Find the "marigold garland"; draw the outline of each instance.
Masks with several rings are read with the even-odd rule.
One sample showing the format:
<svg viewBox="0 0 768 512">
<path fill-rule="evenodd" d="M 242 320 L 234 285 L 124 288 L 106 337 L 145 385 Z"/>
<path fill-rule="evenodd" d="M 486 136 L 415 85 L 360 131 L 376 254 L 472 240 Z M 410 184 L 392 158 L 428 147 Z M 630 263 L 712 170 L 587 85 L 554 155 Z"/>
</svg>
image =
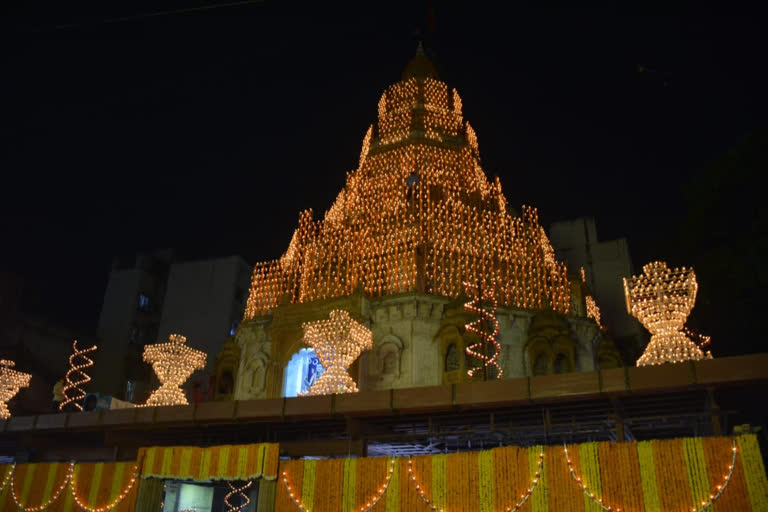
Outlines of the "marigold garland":
<svg viewBox="0 0 768 512">
<path fill-rule="evenodd" d="M 311 509 L 305 502 L 302 509 L 317 512 L 358 512 L 371 509 L 375 512 L 438 512 L 494 512 L 511 511 L 521 496 L 509 490 L 525 488 L 524 480 L 538 469 L 542 449 L 546 463 L 542 465 L 535 491 L 518 507 L 517 512 L 684 512 L 755 512 L 765 510 L 768 486 L 757 444 L 752 435 L 751 440 L 738 438 L 736 442 L 745 444 L 740 457 L 732 452 L 734 440 L 725 438 L 701 438 L 619 443 L 601 442 L 576 445 L 522 448 L 510 446 L 487 451 L 432 455 L 398 459 L 390 483 L 381 500 L 372 507 L 366 497 L 376 495 L 390 460 L 385 458 L 357 458 L 316 461 L 284 461 L 283 469 L 297 477 L 288 479 L 290 486 L 283 485 L 277 498 L 277 510 L 283 512 L 295 509 L 296 505 L 285 491 L 291 490 L 296 498 L 308 491 L 300 484 L 304 466 L 316 465 L 314 503 Z M 729 452 L 734 459 L 730 466 L 722 457 Z M 574 474 L 582 479 L 582 486 L 574 485 Z"/>
<path fill-rule="evenodd" d="M 564 453 L 571 476 L 575 480 L 579 487 L 586 496 L 595 503 L 599 505 L 602 510 L 609 512 L 621 512 L 623 508 L 606 505 L 602 498 L 597 495 L 584 484 L 582 478 L 578 476 L 572 464 L 572 461 L 569 455 L 567 445 L 564 444 Z M 693 507 L 691 512 L 702 512 L 710 508 L 716 500 L 718 500 L 729 484 L 733 475 L 734 469 L 736 462 L 737 448 L 736 439 L 732 443 L 732 460 L 727 473 L 724 478 L 724 482 L 717 486 L 715 492 L 709 495 L 709 500 L 703 500 L 700 507 Z M 693 482 L 694 478 L 689 478 L 693 492 L 695 485 Z M 622 489 L 629 489 L 633 487 L 632 485 L 622 485 Z M 696 457 L 698 460 L 698 455 L 689 455 L 689 461 Z M 689 472 L 697 470 L 690 468 L 690 464 L 686 464 Z M 685 449 L 691 449 L 688 445 L 684 443 Z M 703 452 L 701 452 L 701 460 L 703 460 Z M 692 462 L 693 465 L 699 462 Z M 621 469 L 617 472 L 621 473 Z"/>
<path fill-rule="evenodd" d="M 384 483 L 374 497 L 370 498 L 365 505 L 360 507 L 360 512 L 367 512 L 377 504 L 387 491 L 394 472 L 396 467 L 396 459 L 392 458 L 390 462 L 390 467 Z M 301 499 L 296 496 L 289 483 L 287 471 L 282 472 L 284 486 L 288 492 L 289 496 L 295 505 L 303 512 L 311 512 L 312 508 L 307 508 Z M 314 493 L 314 473 L 312 476 L 312 488 Z M 302 488 L 308 487 L 306 479 Z M 315 461 L 306 461 L 309 462 L 317 462 Z M 304 496 L 303 491 L 302 492 L 302 496 Z"/>
<path fill-rule="evenodd" d="M 492 482 L 490 471 L 493 471 L 492 457 L 488 457 L 484 458 L 479 456 L 486 454 L 491 455 L 491 452 L 481 452 L 478 457 L 482 462 L 478 463 L 479 474 L 481 472 L 479 484 L 480 489 L 480 503 L 485 503 L 480 510 L 487 510 L 489 503 L 492 507 L 493 501 L 493 489 L 492 484 L 484 484 L 482 480 L 484 475 L 488 481 Z M 539 460 L 535 474 L 527 491 L 520 496 L 520 501 L 513 505 L 507 506 L 504 510 L 508 512 L 515 512 L 526 503 L 537 486 L 543 470 L 544 453 L 542 448 L 539 456 Z M 433 501 L 426 497 L 424 489 L 415 475 L 412 464 L 413 462 L 411 458 L 408 459 L 408 473 L 411 481 L 424 503 L 434 511 L 444 512 L 444 508 L 436 506 Z M 482 469 L 484 465 L 488 465 L 491 467 Z M 483 492 L 491 494 L 483 497 Z M 461 455 L 473 455 L 470 452 Z M 485 485 L 486 491 L 482 490 Z M 490 486 L 490 490 L 486 489 Z"/>
</svg>

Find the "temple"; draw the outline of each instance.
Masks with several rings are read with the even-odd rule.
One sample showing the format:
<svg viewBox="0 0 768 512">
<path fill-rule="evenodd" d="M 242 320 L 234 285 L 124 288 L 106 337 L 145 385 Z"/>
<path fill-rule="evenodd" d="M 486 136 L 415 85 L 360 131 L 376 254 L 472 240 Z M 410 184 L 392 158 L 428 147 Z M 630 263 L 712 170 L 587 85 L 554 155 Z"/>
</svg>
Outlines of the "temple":
<svg viewBox="0 0 768 512">
<path fill-rule="evenodd" d="M 694 270 L 669 268 L 659 261 L 646 266 L 646 274 L 624 282 L 628 308 L 656 337 L 641 360 L 625 360 L 602 320 L 583 268 L 573 269 L 558 261 L 533 207 L 510 208 L 498 180 L 489 180 L 481 166 L 476 133 L 463 117 L 460 94 L 441 81 L 421 47 L 398 82 L 386 88 L 378 103 L 377 119 L 364 135 L 358 167 L 347 174 L 346 184 L 322 218 L 302 211 L 289 245 L 281 258 L 255 265 L 243 321 L 215 355 L 196 349 L 196 340 L 178 334 L 143 348 L 143 359 L 157 375 L 156 389 L 145 404 L 113 401 L 106 408 L 50 414 L 14 415 L 5 405 L 29 379 L 1 360 L 0 438 L 0 510 L 116 512 L 477 512 L 645 512 L 768 511 L 768 484 L 761 445 L 765 412 L 754 397 L 768 393 L 768 354 L 715 358 L 683 326 L 697 295 Z M 213 362 L 212 401 L 188 396 L 185 379 Z M 72 368 L 81 375 L 73 389 L 83 396 L 89 360 Z"/>
<path fill-rule="evenodd" d="M 374 332 L 374 350 L 363 355 L 352 373 L 362 391 L 455 383 L 467 379 L 465 369 L 475 363 L 465 352 L 473 337 L 464 328 L 469 316 L 463 307 L 467 284 L 492 287 L 497 300 L 503 374 L 509 378 L 622 366 L 621 356 L 597 323 L 594 303 L 577 274 L 558 261 L 534 208 L 523 206 L 519 213 L 507 204 L 499 179 L 489 180 L 482 168 L 477 135 L 463 116 L 460 94 L 439 79 L 434 67 L 420 48 L 403 72 L 401 80 L 386 89 L 379 100 L 376 123 L 369 127 L 363 140 L 358 167 L 347 174 L 346 184 L 322 218 L 316 218 L 310 209 L 301 213 L 290 244 L 280 259 L 256 264 L 243 322 L 233 340 L 241 349 L 234 399 L 283 397 L 288 383 L 287 368 L 302 352 L 301 322 L 321 318 L 337 307 L 348 311 Z"/>
</svg>

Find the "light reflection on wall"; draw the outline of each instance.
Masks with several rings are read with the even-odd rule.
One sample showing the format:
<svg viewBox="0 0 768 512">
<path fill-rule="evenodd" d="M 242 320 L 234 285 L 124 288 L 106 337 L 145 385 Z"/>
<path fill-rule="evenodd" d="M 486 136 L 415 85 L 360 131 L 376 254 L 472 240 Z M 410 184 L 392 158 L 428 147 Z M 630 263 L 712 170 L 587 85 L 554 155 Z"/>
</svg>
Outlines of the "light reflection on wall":
<svg viewBox="0 0 768 512">
<path fill-rule="evenodd" d="M 311 348 L 303 348 L 293 356 L 287 365 L 284 374 L 283 396 L 288 397 L 297 397 L 298 393 L 307 391 L 312 384 L 317 380 L 324 370 L 315 353 Z"/>
</svg>

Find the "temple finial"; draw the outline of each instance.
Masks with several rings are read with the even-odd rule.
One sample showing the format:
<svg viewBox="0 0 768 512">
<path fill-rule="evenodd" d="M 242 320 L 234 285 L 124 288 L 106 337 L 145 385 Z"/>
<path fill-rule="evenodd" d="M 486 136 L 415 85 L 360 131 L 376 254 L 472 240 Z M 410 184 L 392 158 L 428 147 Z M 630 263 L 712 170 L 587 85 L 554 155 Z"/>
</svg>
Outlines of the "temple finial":
<svg viewBox="0 0 768 512">
<path fill-rule="evenodd" d="M 407 80 L 411 78 L 425 78 L 427 77 L 437 79 L 438 76 L 436 68 L 426 55 L 422 42 L 419 40 L 415 56 L 410 60 L 402 74 L 402 80 Z"/>
</svg>

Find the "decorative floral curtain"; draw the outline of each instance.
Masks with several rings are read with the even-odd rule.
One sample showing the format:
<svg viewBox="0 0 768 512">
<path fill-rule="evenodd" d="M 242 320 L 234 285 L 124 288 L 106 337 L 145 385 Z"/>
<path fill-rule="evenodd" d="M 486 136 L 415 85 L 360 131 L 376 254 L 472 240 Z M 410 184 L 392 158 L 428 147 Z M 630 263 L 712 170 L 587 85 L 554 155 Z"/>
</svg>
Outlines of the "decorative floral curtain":
<svg viewBox="0 0 768 512">
<path fill-rule="evenodd" d="M 0 510 L 7 511 L 25 510 L 29 512 L 42 510 L 56 512 L 79 512 L 98 509 L 106 511 L 133 512 L 135 507 L 137 484 L 137 464 L 133 462 L 121 462 L 117 463 L 37 463 L 0 466 L 0 485 L 4 485 L 0 491 Z"/>
<path fill-rule="evenodd" d="M 752 434 L 735 438 L 720 437 L 661 440 L 626 443 L 599 442 L 567 446 L 567 457 L 563 446 L 505 447 L 484 451 L 414 457 L 410 463 L 407 458 L 372 458 L 281 461 L 281 478 L 278 482 L 275 510 L 281 512 L 298 511 L 300 506 L 311 512 L 358 512 L 376 502 L 370 509 L 374 512 L 431 512 L 429 504 L 445 512 L 499 512 L 513 509 L 525 512 L 601 512 L 609 507 L 624 512 L 689 512 L 702 507 L 726 485 L 707 512 L 768 512 L 768 482 L 756 438 Z M 543 462 L 539 470 L 540 455 L 543 451 Z M 738 448 L 734 457 L 734 439 Z"/>
<path fill-rule="evenodd" d="M 155 478 L 189 480 L 204 482 L 216 480 L 250 480 L 260 478 L 271 480 L 276 479 L 279 459 L 279 445 L 272 443 L 236 445 L 226 445 L 203 448 L 187 446 L 159 447 L 140 448 L 139 459 L 142 463 L 140 474 L 142 478 L 155 477 Z"/>
</svg>

